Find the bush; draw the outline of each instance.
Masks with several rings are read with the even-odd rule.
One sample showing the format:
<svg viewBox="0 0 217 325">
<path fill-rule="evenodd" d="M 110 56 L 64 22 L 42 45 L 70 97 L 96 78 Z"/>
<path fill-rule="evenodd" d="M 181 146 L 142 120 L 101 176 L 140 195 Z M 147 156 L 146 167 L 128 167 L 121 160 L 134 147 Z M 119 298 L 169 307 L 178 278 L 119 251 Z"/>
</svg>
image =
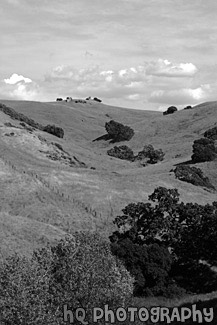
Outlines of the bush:
<svg viewBox="0 0 217 325">
<path fill-rule="evenodd" d="M 113 157 L 125 160 L 128 160 L 133 161 L 134 157 L 134 155 L 133 150 L 128 147 L 129 146 L 123 145 L 118 147 L 116 146 L 107 151 L 107 153 L 109 156 L 113 156 Z"/>
<path fill-rule="evenodd" d="M 55 324 L 66 324 L 63 320 L 63 306 L 67 304 L 67 309 L 74 310 L 78 307 L 84 307 L 87 311 L 85 320 L 90 320 L 90 310 L 94 307 L 102 307 L 107 303 L 112 309 L 127 304 L 133 292 L 133 279 L 120 261 L 111 254 L 109 243 L 106 243 L 98 234 L 84 233 L 77 233 L 62 240 L 55 246 L 51 246 L 35 251 L 31 260 L 17 256 L 11 257 L 2 263 L 0 270 L 0 288 L 1 324 L 14 324 L 18 325 L 29 324 L 35 325 L 42 324 L 52 325 Z"/>
<path fill-rule="evenodd" d="M 163 149 L 155 150 L 153 146 L 149 144 L 149 145 L 144 146 L 143 150 L 139 152 L 137 156 L 136 155 L 135 160 L 139 160 L 140 161 L 146 159 L 147 159 L 147 163 L 154 164 L 158 162 L 163 160 L 165 155 L 162 150 Z"/>
<path fill-rule="evenodd" d="M 36 122 L 32 119 L 28 118 L 28 117 L 21 113 L 16 112 L 13 108 L 8 107 L 2 104 L 0 104 L 0 111 L 2 111 L 13 119 L 18 120 L 22 122 L 24 122 L 32 127 L 52 134 L 60 138 L 63 138 L 64 134 L 64 132 L 62 128 L 54 125 L 50 125 L 44 126 Z M 33 129 L 28 129 L 26 130 L 33 131 Z"/>
<path fill-rule="evenodd" d="M 171 106 L 166 110 L 168 111 L 163 112 L 163 116 L 164 115 L 172 114 L 178 110 L 175 106 Z"/>
<path fill-rule="evenodd" d="M 102 100 L 101 100 L 96 97 L 95 96 L 93 100 L 98 102 L 102 102 Z"/>
<path fill-rule="evenodd" d="M 51 134 L 56 136 L 60 138 L 63 138 L 64 134 L 64 130 L 60 127 L 58 127 L 54 125 L 48 125 L 44 127 L 43 130 L 44 131 Z"/>
<path fill-rule="evenodd" d="M 63 101 L 63 99 L 61 98 L 57 98 L 56 101 Z"/>
<path fill-rule="evenodd" d="M 212 128 L 208 130 L 204 133 L 204 137 L 214 140 L 217 140 L 217 127 L 213 127 L 215 128 Z"/>
<path fill-rule="evenodd" d="M 214 140 L 205 138 L 200 138 L 202 139 L 195 140 L 193 144 L 193 155 L 191 156 L 193 163 L 203 162 L 207 161 L 211 161 L 215 159 L 216 157 L 216 150 Z"/>
<path fill-rule="evenodd" d="M 182 165 L 184 166 L 177 166 L 174 171 L 176 178 L 180 179 L 179 180 L 187 182 L 197 186 L 201 186 L 209 188 L 215 189 L 213 185 L 210 182 L 208 177 L 204 177 L 202 170 L 199 168 L 187 166 Z"/>
<path fill-rule="evenodd" d="M 109 136 L 113 141 L 114 142 L 124 141 L 128 141 L 132 138 L 134 134 L 134 130 L 128 126 L 124 126 L 124 125 L 113 120 L 110 121 L 105 123 L 105 128 Z"/>
<path fill-rule="evenodd" d="M 189 105 L 185 107 L 184 110 L 191 109 L 193 109 L 193 107 Z"/>
</svg>

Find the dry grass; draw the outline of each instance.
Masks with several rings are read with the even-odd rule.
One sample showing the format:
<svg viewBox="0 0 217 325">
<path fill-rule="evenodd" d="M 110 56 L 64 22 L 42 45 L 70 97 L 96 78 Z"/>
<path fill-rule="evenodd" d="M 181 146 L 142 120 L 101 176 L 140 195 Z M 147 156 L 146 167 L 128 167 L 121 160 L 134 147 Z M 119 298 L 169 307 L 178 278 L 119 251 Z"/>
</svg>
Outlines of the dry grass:
<svg viewBox="0 0 217 325">
<path fill-rule="evenodd" d="M 0 167 L 1 183 L 0 196 L 1 212 L 11 218 L 17 217 L 18 223 L 28 219 L 29 227 L 35 229 L 39 226 L 39 232 L 46 236 L 46 232 L 41 227 L 53 226 L 61 232 L 80 229 L 99 230 L 107 236 L 114 228 L 112 221 L 129 202 L 146 201 L 155 188 L 159 186 L 178 188 L 181 198 L 185 202 L 197 202 L 203 204 L 216 200 L 216 193 L 179 181 L 170 171 L 175 164 L 189 160 L 192 153 L 192 145 L 194 140 L 200 138 L 205 131 L 215 125 L 217 115 L 216 102 L 208 103 L 190 110 L 180 111 L 172 115 L 164 116 L 159 112 L 124 109 L 91 102 L 86 104 L 82 104 L 59 102 L 46 103 L 22 101 L 0 101 L 44 125 L 49 124 L 56 124 L 63 128 L 66 133 L 63 140 L 41 131 L 35 131 L 31 134 L 25 129 L 4 126 L 4 122 L 11 122 L 15 127 L 20 127 L 19 122 L 0 112 Z M 127 144 L 135 153 L 139 151 L 147 144 L 151 144 L 157 149 L 161 148 L 165 154 L 165 159 L 160 163 L 141 168 L 137 164 L 107 156 L 107 150 L 114 146 L 106 141 L 92 142 L 93 139 L 105 134 L 104 123 L 112 119 L 131 127 L 136 131 L 134 137 L 128 142 L 120 142 L 120 144 Z M 48 150 L 54 150 L 51 142 L 58 142 L 70 156 L 74 156 L 86 164 L 88 168 L 69 167 L 58 161 L 52 161 L 44 154 Z M 213 185 L 217 187 L 216 167 L 217 161 L 195 165 L 203 170 L 205 175 L 209 177 Z M 39 243 L 36 229 L 31 236 L 34 245 L 24 233 L 19 239 L 21 246 L 18 250 L 23 251 L 23 246 L 28 246 L 31 251 Z M 2 249 L 5 253 L 9 244 L 2 244 Z M 5 136 L 5 133 L 15 132 L 14 136 Z M 52 234 L 52 239 L 58 238 L 59 234 Z M 6 226 L 4 220 L 3 224 L 2 237 Z M 46 141 L 40 141 L 42 136 Z M 20 226 L 19 231 L 23 232 Z"/>
</svg>

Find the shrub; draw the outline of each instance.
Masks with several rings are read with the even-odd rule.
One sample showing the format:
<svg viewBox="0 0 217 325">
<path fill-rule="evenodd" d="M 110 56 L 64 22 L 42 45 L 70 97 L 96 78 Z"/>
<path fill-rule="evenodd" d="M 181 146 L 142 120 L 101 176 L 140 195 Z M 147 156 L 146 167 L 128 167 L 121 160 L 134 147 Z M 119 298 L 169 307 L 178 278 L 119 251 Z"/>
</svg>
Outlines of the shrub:
<svg viewBox="0 0 217 325">
<path fill-rule="evenodd" d="M 56 136 L 60 138 L 63 138 L 64 134 L 64 130 L 60 127 L 58 127 L 54 125 L 48 125 L 44 127 L 43 126 L 43 131 L 44 131 L 51 134 Z"/>
<path fill-rule="evenodd" d="M 61 98 L 57 98 L 56 101 L 63 101 L 63 99 Z"/>
<path fill-rule="evenodd" d="M 54 125 L 50 125 L 44 126 L 36 122 L 32 119 L 28 118 L 28 117 L 21 113 L 16 112 L 13 108 L 8 107 L 2 104 L 0 104 L 0 111 L 2 111 L 13 119 L 20 120 L 18 121 L 24 122 L 32 127 L 52 134 L 63 139 L 64 133 L 63 129 Z M 26 130 L 33 131 L 33 129 L 28 129 Z"/>
<path fill-rule="evenodd" d="M 137 156 L 136 155 L 135 160 L 139 160 L 140 161 L 146 159 L 147 159 L 147 163 L 154 164 L 158 162 L 163 160 L 165 155 L 162 150 L 163 149 L 155 150 L 153 146 L 149 144 L 149 145 L 144 146 L 143 150 L 139 152 Z"/>
<path fill-rule="evenodd" d="M 131 162 L 134 158 L 134 155 L 133 150 L 128 147 L 129 146 L 123 145 L 118 147 L 116 146 L 107 151 L 107 154 L 114 157 L 125 160 L 130 160 Z"/>
<path fill-rule="evenodd" d="M 205 138 L 200 138 L 202 139 L 195 140 L 193 144 L 193 155 L 191 156 L 193 163 L 203 162 L 207 161 L 211 161 L 215 159 L 216 155 L 216 150 L 214 140 Z"/>
<path fill-rule="evenodd" d="M 217 140 L 217 127 L 213 127 L 215 128 L 212 128 L 208 130 L 204 133 L 204 137 L 214 140 Z"/>
<path fill-rule="evenodd" d="M 171 106 L 166 110 L 168 111 L 163 112 L 163 116 L 164 115 L 172 114 L 178 110 L 175 106 Z"/>
<path fill-rule="evenodd" d="M 189 105 L 185 107 L 184 110 L 191 109 L 192 109 L 194 108 L 190 105 Z"/>
<path fill-rule="evenodd" d="M 95 96 L 93 100 L 98 102 L 102 102 L 102 100 L 101 100 L 96 97 Z"/>
<path fill-rule="evenodd" d="M 187 166 L 183 165 L 184 166 L 177 166 L 174 171 L 176 178 L 180 179 L 179 180 L 187 182 L 197 186 L 201 186 L 214 189 L 214 187 L 210 182 L 208 178 L 209 177 L 204 177 L 202 170 L 199 168 Z"/>
<path fill-rule="evenodd" d="M 109 243 L 105 242 L 98 234 L 84 233 L 76 233 L 72 236 L 68 236 L 60 241 L 56 246 L 51 246 L 35 251 L 31 260 L 24 258 L 15 256 L 10 258 L 3 262 L 0 268 L 0 292 L 1 320 L 3 324 L 14 324 L 18 325 L 29 324 L 45 324 L 49 325 L 58 324 L 66 324 L 63 320 L 63 306 L 67 305 L 67 309 L 74 310 L 78 307 L 84 307 L 87 311 L 85 321 L 90 320 L 90 312 L 93 307 L 103 307 L 106 303 L 112 308 L 127 304 L 133 292 L 133 279 L 120 261 L 112 255 Z"/>
<path fill-rule="evenodd" d="M 105 128 L 107 132 L 111 139 L 113 139 L 113 142 L 125 141 L 129 141 L 133 136 L 134 134 L 134 130 L 128 126 L 125 126 L 122 124 L 113 120 L 110 121 L 105 123 Z"/>
<path fill-rule="evenodd" d="M 60 150 L 64 152 L 64 150 L 61 144 L 57 143 L 51 143 L 54 145 Z"/>
</svg>

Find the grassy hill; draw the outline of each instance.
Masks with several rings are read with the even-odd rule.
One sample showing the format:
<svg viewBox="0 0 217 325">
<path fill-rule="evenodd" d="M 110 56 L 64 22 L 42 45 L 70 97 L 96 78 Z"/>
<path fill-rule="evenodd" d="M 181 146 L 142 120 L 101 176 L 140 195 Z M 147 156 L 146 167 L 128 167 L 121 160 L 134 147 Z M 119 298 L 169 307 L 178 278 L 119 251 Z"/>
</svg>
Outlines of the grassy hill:
<svg viewBox="0 0 217 325">
<path fill-rule="evenodd" d="M 165 116 L 160 112 L 135 110 L 109 106 L 89 100 L 86 104 L 71 102 L 53 102 L 47 103 L 23 101 L 12 101 L 0 100 L 0 102 L 13 109 L 44 125 L 54 124 L 64 129 L 64 139 L 59 138 L 39 130 L 30 130 L 0 111 L 0 170 L 1 176 L 0 199 L 0 229 L 1 244 L 0 253 L 4 256 L 16 251 L 29 255 L 34 248 L 59 239 L 70 229 L 74 230 L 85 229 L 93 230 L 98 229 L 107 236 L 114 229 L 112 221 L 129 202 L 147 201 L 148 197 L 156 187 L 161 186 L 178 189 L 182 201 L 204 204 L 216 201 L 216 192 L 179 181 L 171 170 L 176 164 L 190 160 L 193 141 L 202 137 L 206 130 L 217 125 L 217 102 L 210 102 L 196 106 L 192 109 L 179 111 L 174 114 Z M 104 124 L 112 119 L 129 126 L 135 130 L 135 135 L 130 141 L 117 143 L 120 145 L 125 144 L 131 148 L 135 154 L 143 149 L 144 145 L 151 144 L 157 149 L 161 148 L 165 154 L 164 160 L 160 163 L 143 167 L 139 166 L 137 162 L 130 162 L 107 156 L 107 150 L 115 146 L 107 141 L 92 141 L 106 133 Z M 195 164 L 203 170 L 205 175 L 209 177 L 213 185 L 217 188 L 217 177 L 216 173 L 217 161 Z"/>
</svg>

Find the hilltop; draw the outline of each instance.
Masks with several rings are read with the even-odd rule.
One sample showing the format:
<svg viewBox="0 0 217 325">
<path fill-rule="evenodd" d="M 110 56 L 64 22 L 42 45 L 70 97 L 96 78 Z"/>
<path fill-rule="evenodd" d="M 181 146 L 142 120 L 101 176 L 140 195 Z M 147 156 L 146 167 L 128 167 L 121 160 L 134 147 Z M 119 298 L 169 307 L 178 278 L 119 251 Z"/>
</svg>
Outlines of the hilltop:
<svg viewBox="0 0 217 325">
<path fill-rule="evenodd" d="M 171 171 L 175 165 L 190 160 L 192 153 L 192 145 L 195 140 L 201 138 L 206 130 L 217 125 L 217 102 L 204 103 L 188 110 L 182 110 L 170 115 L 163 116 L 162 112 L 136 110 L 110 106 L 100 103 L 91 101 L 87 103 L 65 102 L 51 102 L 47 103 L 23 101 L 12 101 L 0 100 L 0 102 L 42 125 L 56 125 L 64 130 L 64 138 L 59 138 L 40 130 L 21 125 L 19 120 L 14 120 L 0 110 L 0 156 L 1 190 L 0 194 L 1 210 L 0 214 L 1 234 L 1 254 L 6 255 L 16 250 L 29 256 L 33 248 L 43 245 L 48 241 L 55 241 L 64 236 L 68 229 L 78 230 L 83 229 L 93 230 L 98 229 L 107 235 L 112 231 L 113 227 L 112 221 L 129 202 L 147 201 L 148 197 L 156 187 L 161 186 L 169 188 L 177 188 L 180 194 L 180 199 L 185 202 L 196 202 L 202 204 L 210 203 L 216 200 L 216 192 L 178 180 Z M 164 160 L 157 164 L 141 167 L 137 163 L 118 159 L 107 155 L 107 150 L 115 146 L 108 141 L 92 141 L 105 134 L 105 123 L 114 120 L 129 126 L 136 132 L 130 141 L 119 142 L 118 145 L 127 145 L 135 152 L 139 152 L 146 145 L 151 144 L 157 149 L 162 149 L 165 154 Z M 213 161 L 193 165 L 200 168 L 217 189 L 217 177 L 216 173 L 217 161 Z"/>
</svg>

